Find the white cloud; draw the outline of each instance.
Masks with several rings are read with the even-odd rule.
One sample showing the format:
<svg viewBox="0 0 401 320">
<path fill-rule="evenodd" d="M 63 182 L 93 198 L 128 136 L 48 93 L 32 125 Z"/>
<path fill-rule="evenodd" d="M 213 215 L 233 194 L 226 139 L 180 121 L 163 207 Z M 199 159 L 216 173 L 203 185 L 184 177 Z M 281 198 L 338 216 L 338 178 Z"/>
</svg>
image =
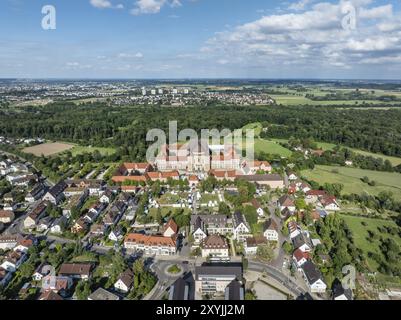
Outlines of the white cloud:
<svg viewBox="0 0 401 320">
<path fill-rule="evenodd" d="M 124 8 L 123 4 L 118 4 L 114 6 L 109 0 L 90 0 L 90 4 L 95 7 L 100 9 L 113 8 L 118 9 L 122 9 Z"/>
<path fill-rule="evenodd" d="M 292 10 L 297 9 L 301 12 L 285 12 L 278 14 L 265 15 L 260 19 L 237 26 L 228 30 L 216 33 L 214 37 L 209 39 L 198 53 L 213 59 L 218 64 L 228 56 L 232 62 L 245 69 L 252 67 L 269 68 L 280 66 L 296 66 L 300 68 L 332 68 L 351 69 L 358 65 L 371 63 L 376 64 L 380 61 L 392 61 L 400 63 L 398 56 L 401 56 L 401 17 L 394 14 L 392 5 L 374 6 L 372 0 L 340 0 L 336 3 L 322 2 L 313 4 L 309 1 L 300 1 L 292 6 Z M 342 22 L 344 15 L 341 8 L 346 3 L 350 3 L 355 6 L 357 14 L 357 29 L 349 31 L 342 28 Z"/>
<path fill-rule="evenodd" d="M 290 4 L 290 6 L 288 8 L 291 10 L 300 11 L 305 9 L 307 5 L 308 5 L 313 1 L 311 0 L 301 0 L 295 3 Z"/>
<path fill-rule="evenodd" d="M 137 59 L 143 58 L 143 54 L 140 52 L 136 52 L 138 53 L 120 53 L 118 54 L 118 58 L 125 59 L 126 59 L 139 58 Z"/>
<path fill-rule="evenodd" d="M 135 7 L 131 10 L 131 14 L 135 15 L 148 14 L 155 14 L 160 12 L 163 7 L 167 5 L 171 7 L 172 8 L 174 8 L 182 6 L 182 4 L 180 0 L 137 0 L 135 4 Z"/>
</svg>

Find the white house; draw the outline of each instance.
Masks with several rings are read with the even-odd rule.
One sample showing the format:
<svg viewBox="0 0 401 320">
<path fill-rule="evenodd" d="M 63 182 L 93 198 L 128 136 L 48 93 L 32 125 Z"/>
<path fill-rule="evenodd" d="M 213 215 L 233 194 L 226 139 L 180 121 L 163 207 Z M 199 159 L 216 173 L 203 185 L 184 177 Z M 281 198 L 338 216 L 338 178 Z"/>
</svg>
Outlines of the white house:
<svg viewBox="0 0 401 320">
<path fill-rule="evenodd" d="M 114 284 L 114 287 L 117 291 L 125 293 L 128 293 L 130 290 L 134 281 L 134 276 L 133 272 L 129 269 L 122 273 L 118 279 Z"/>
<path fill-rule="evenodd" d="M 212 259 L 222 260 L 226 260 L 229 256 L 229 247 L 226 240 L 222 237 L 219 235 L 216 234 L 208 236 L 206 239 L 204 239 L 201 246 L 202 252 L 202 257 L 206 258 L 208 257 Z"/>
<path fill-rule="evenodd" d="M 301 270 L 302 273 L 306 283 L 312 293 L 323 293 L 327 290 L 327 286 L 323 280 L 321 274 L 314 264 L 310 261 L 307 261 L 302 265 Z"/>
<path fill-rule="evenodd" d="M 109 240 L 116 242 L 122 240 L 124 235 L 123 234 L 123 229 L 120 227 L 116 227 L 115 229 L 111 231 L 108 237 Z"/>
<path fill-rule="evenodd" d="M 177 234 L 178 230 L 178 227 L 174 220 L 171 218 L 166 224 L 163 228 L 163 236 L 166 237 L 171 237 Z"/>
<path fill-rule="evenodd" d="M 292 239 L 296 237 L 300 234 L 300 229 L 296 222 L 294 221 L 289 221 L 288 224 L 287 224 L 290 237 L 290 239 Z"/>
<path fill-rule="evenodd" d="M 26 259 L 27 257 L 25 253 L 24 252 L 16 251 L 10 251 L 6 256 L 4 261 L 3 262 L 0 266 L 4 269 L 10 272 L 15 272 L 19 267 Z"/>
<path fill-rule="evenodd" d="M 233 230 L 234 238 L 238 241 L 245 241 L 245 239 L 252 236 L 251 231 L 250 233 L 250 228 L 247 223 L 242 213 L 238 211 L 234 213 L 233 218 Z"/>
<path fill-rule="evenodd" d="M 267 241 L 278 241 L 279 237 L 278 232 L 278 227 L 274 220 L 272 219 L 268 219 L 264 224 L 264 230 L 263 234 Z"/>
<path fill-rule="evenodd" d="M 293 260 L 294 264 L 298 270 L 304 263 L 306 263 L 307 262 L 309 258 L 309 254 L 299 249 L 296 249 L 293 254 Z"/>
<path fill-rule="evenodd" d="M 263 217 L 264 215 L 264 211 L 260 204 L 257 200 L 258 199 L 253 198 L 251 202 L 253 206 L 256 210 L 257 213 L 259 217 Z"/>
</svg>

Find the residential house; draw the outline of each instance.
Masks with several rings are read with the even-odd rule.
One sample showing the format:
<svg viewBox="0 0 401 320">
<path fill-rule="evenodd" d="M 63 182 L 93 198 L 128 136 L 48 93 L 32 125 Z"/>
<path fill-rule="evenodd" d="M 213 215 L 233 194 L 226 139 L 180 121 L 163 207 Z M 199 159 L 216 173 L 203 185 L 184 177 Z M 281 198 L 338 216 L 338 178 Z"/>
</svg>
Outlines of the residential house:
<svg viewBox="0 0 401 320">
<path fill-rule="evenodd" d="M 257 250 L 260 245 L 266 244 L 266 242 L 267 242 L 265 237 L 255 236 L 257 237 L 248 237 L 244 243 L 244 248 L 246 256 L 247 255 L 255 255 L 257 254 Z"/>
<path fill-rule="evenodd" d="M 166 255 L 175 255 L 177 247 L 176 240 L 172 237 L 166 237 L 158 236 L 146 235 L 135 233 L 130 233 L 125 237 L 124 244 L 124 248 L 128 250 L 132 250 L 144 252 L 145 254 Z"/>
<path fill-rule="evenodd" d="M 233 280 L 237 280 L 242 281 L 242 268 L 241 264 L 235 263 L 225 263 L 219 264 L 214 263 L 210 264 L 204 264 L 195 267 L 195 291 L 202 295 L 209 294 L 224 294 L 227 287 Z"/>
<path fill-rule="evenodd" d="M 0 266 L 2 268 L 8 271 L 9 272 L 15 272 L 23 262 L 27 259 L 27 255 L 23 252 L 19 251 L 10 251 L 6 254 L 5 258 Z"/>
<path fill-rule="evenodd" d="M 129 292 L 133 284 L 134 280 L 134 273 L 129 269 L 128 269 L 122 273 L 114 284 L 114 288 L 118 291 L 120 292 L 127 293 Z"/>
<path fill-rule="evenodd" d="M 290 237 L 290 239 L 292 239 L 296 237 L 301 233 L 300 228 L 296 222 L 294 221 L 289 221 L 288 224 L 287 224 Z"/>
<path fill-rule="evenodd" d="M 92 223 L 95 222 L 99 215 L 104 211 L 107 206 L 107 203 L 98 201 L 90 207 L 88 211 L 84 217 L 87 221 L 88 223 Z"/>
<path fill-rule="evenodd" d="M 319 198 L 327 195 L 326 191 L 322 190 L 310 190 L 305 193 L 306 194 L 305 201 L 308 204 L 315 204 L 318 202 Z"/>
<path fill-rule="evenodd" d="M 106 204 L 108 204 L 112 202 L 114 198 L 114 194 L 110 189 L 106 189 L 104 193 L 103 193 L 99 199 L 100 202 Z"/>
<path fill-rule="evenodd" d="M 61 216 L 55 220 L 53 224 L 50 228 L 50 232 L 53 234 L 62 234 L 67 226 L 68 220 L 65 216 Z"/>
<path fill-rule="evenodd" d="M 62 264 L 59 271 L 59 275 L 63 276 L 67 276 L 72 278 L 75 279 L 87 280 L 89 279 L 91 274 L 92 266 L 91 264 L 81 263 L 66 263 Z"/>
<path fill-rule="evenodd" d="M 305 252 L 298 248 L 298 249 L 295 250 L 293 254 L 293 261 L 296 268 L 298 269 L 306 262 L 310 259 L 309 253 L 307 252 Z"/>
<path fill-rule="evenodd" d="M 264 217 L 264 211 L 259 202 L 256 198 L 253 198 L 251 202 L 253 207 L 255 208 L 257 213 L 259 217 Z"/>
<path fill-rule="evenodd" d="M 308 260 L 302 265 L 301 270 L 302 273 L 307 285 L 308 285 L 309 289 L 312 293 L 323 293 L 326 291 L 327 287 L 320 272 L 312 262 Z"/>
<path fill-rule="evenodd" d="M 34 236 L 30 235 L 28 235 L 24 237 L 19 237 L 17 244 L 13 249 L 15 251 L 19 251 L 25 253 L 27 253 L 30 247 L 37 244 L 37 240 Z"/>
<path fill-rule="evenodd" d="M 67 187 L 66 191 L 67 193 L 66 196 L 68 196 L 67 194 L 74 194 L 85 192 L 83 191 L 87 189 L 90 196 L 94 195 L 99 196 L 102 192 L 104 188 L 105 182 L 101 180 L 93 179 L 74 179 L 72 180 L 68 180 L 66 181 Z"/>
<path fill-rule="evenodd" d="M 331 211 L 339 211 L 340 209 L 340 207 L 335 197 L 326 195 L 319 198 L 319 199 L 321 206 L 324 210 Z"/>
<path fill-rule="evenodd" d="M 72 196 L 69 200 L 67 204 L 63 209 L 63 215 L 68 218 L 70 218 L 72 213 L 73 208 L 74 209 L 81 209 L 83 205 L 87 199 L 89 195 L 89 189 L 84 189 L 83 193 L 75 195 Z"/>
<path fill-rule="evenodd" d="M 216 234 L 225 235 L 233 233 L 233 229 L 229 221 L 225 215 L 217 214 L 211 215 L 191 215 L 191 231 L 193 235 L 196 232 L 200 234 L 199 229 L 200 227 L 204 234 Z"/>
<path fill-rule="evenodd" d="M 251 237 L 251 231 L 249 226 L 244 216 L 241 212 L 237 211 L 233 214 L 233 232 L 234 238 L 238 241 L 244 241 L 247 237 Z"/>
<path fill-rule="evenodd" d="M 275 221 L 271 218 L 266 221 L 265 222 L 263 226 L 263 236 L 269 241 L 278 241 L 279 237 L 278 231 L 278 227 Z"/>
<path fill-rule="evenodd" d="M 312 250 L 312 246 L 309 241 L 309 239 L 307 239 L 303 233 L 301 233 L 296 236 L 297 237 L 292 238 L 293 245 L 295 249 L 299 249 L 303 252 L 311 252 Z"/>
<path fill-rule="evenodd" d="M 106 225 L 99 223 L 100 224 L 95 224 L 91 226 L 90 230 L 90 234 L 96 236 L 104 236 L 106 234 L 108 227 Z"/>
<path fill-rule="evenodd" d="M 43 201 L 37 205 L 28 215 L 24 220 L 23 225 L 25 230 L 26 229 L 34 229 L 39 220 L 46 212 L 47 206 L 47 202 Z"/>
<path fill-rule="evenodd" d="M 88 300 L 99 301 L 113 301 L 120 300 L 119 296 L 116 295 L 102 288 L 98 288 L 88 296 Z"/>
<path fill-rule="evenodd" d="M 13 211 L 5 210 L 0 210 L 0 222 L 5 223 L 3 224 L 8 224 L 12 222 L 15 218 L 15 215 Z"/>
<path fill-rule="evenodd" d="M 164 225 L 162 234 L 163 234 L 164 237 L 170 237 L 175 236 L 178 232 L 178 226 L 175 222 L 173 218 L 170 218 L 166 224 Z"/>
<path fill-rule="evenodd" d="M 278 199 L 277 204 L 277 205 L 281 212 L 285 209 L 287 209 L 291 212 L 294 212 L 296 208 L 294 200 L 289 196 L 288 195 L 284 195 Z"/>
<path fill-rule="evenodd" d="M 39 183 L 35 185 L 30 192 L 29 191 L 25 197 L 25 201 L 31 203 L 32 203 L 40 199 L 44 194 L 46 190 L 46 187 L 41 183 Z"/>
<path fill-rule="evenodd" d="M 201 246 L 202 252 L 202 257 L 207 258 L 207 257 L 212 259 L 213 260 L 228 260 L 229 258 L 229 247 L 227 243 L 226 239 L 217 234 L 214 234 L 209 236 L 204 239 Z"/>
<path fill-rule="evenodd" d="M 332 296 L 333 300 L 353 300 L 353 293 L 351 289 L 349 288 L 345 289 L 342 285 L 340 281 L 338 281 L 333 285 Z"/>
<path fill-rule="evenodd" d="M 55 292 L 51 290 L 47 290 L 42 293 L 38 299 L 38 300 L 47 301 L 59 301 L 64 300 L 60 295 Z"/>
<path fill-rule="evenodd" d="M 89 227 L 88 222 L 82 217 L 78 219 L 71 228 L 71 233 L 73 233 L 75 234 L 87 231 Z"/>
<path fill-rule="evenodd" d="M 42 281 L 42 279 L 46 276 L 50 274 L 53 267 L 51 266 L 46 262 L 42 262 L 35 270 L 35 271 L 32 277 L 32 280 L 37 282 Z"/>
<path fill-rule="evenodd" d="M 236 179 L 237 175 L 237 174 L 236 170 L 210 170 L 209 173 L 210 176 L 213 176 L 217 179 L 215 180 L 222 181 L 226 180 L 229 181 L 233 181 Z"/>
<path fill-rule="evenodd" d="M 63 193 L 67 186 L 65 182 L 61 181 L 49 189 L 46 193 L 43 198 L 43 200 L 48 201 L 56 205 L 60 204 L 65 198 L 64 193 Z"/>
<path fill-rule="evenodd" d="M 48 216 L 41 218 L 38 222 L 38 223 L 36 227 L 36 231 L 39 232 L 44 232 L 50 229 L 51 226 L 54 220 L 55 219 L 49 216 Z"/>
<path fill-rule="evenodd" d="M 4 251 L 12 249 L 17 246 L 19 240 L 21 236 L 17 235 L 1 235 L 0 238 L 0 250 L 4 250 Z"/>
<path fill-rule="evenodd" d="M 122 240 L 124 236 L 124 229 L 120 226 L 116 226 L 110 233 L 108 237 L 109 240 L 116 242 Z"/>
<path fill-rule="evenodd" d="M 292 181 L 294 181 L 298 179 L 298 177 L 296 173 L 292 171 L 287 171 L 287 175 L 289 180 Z"/>
<path fill-rule="evenodd" d="M 0 287 L 1 287 L 5 288 L 8 284 L 12 278 L 13 273 L 1 267 L 0 268 Z"/>
</svg>

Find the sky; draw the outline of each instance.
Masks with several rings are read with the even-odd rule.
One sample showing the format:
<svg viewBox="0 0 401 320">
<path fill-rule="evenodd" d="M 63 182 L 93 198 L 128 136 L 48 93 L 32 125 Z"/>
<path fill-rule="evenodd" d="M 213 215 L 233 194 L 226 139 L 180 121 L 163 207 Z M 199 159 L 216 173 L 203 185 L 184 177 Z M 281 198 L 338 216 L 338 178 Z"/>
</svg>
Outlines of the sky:
<svg viewBox="0 0 401 320">
<path fill-rule="evenodd" d="M 285 78 L 362 79 L 401 79 L 401 1 L 395 0 L 174 0 L 0 0 L 0 78 L 130 78 L 134 79 L 151 78 Z M 55 8 L 55 29 L 42 28 L 42 23 L 51 21 L 42 10 L 47 4 Z"/>
</svg>

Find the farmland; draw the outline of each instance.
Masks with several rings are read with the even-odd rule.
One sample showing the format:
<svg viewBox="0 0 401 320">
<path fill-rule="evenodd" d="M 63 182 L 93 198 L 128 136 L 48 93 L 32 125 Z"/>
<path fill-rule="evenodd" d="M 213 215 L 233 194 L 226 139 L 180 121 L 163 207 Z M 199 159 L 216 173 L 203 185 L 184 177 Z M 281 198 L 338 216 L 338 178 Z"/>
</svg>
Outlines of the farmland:
<svg viewBox="0 0 401 320">
<path fill-rule="evenodd" d="M 49 156 L 57 154 L 65 151 L 70 150 L 74 147 L 74 145 L 66 143 L 58 142 L 54 142 L 50 143 L 47 143 L 41 144 L 23 149 L 22 152 L 32 154 L 39 157 L 40 156 Z"/>
<path fill-rule="evenodd" d="M 74 156 L 85 153 L 94 153 L 92 152 L 98 151 L 101 155 L 105 156 L 110 155 L 115 153 L 115 149 L 111 148 L 94 147 L 86 146 L 80 146 L 76 145 L 70 150 L 73 156 Z"/>
<path fill-rule="evenodd" d="M 345 185 L 342 194 L 349 194 L 353 193 L 358 194 L 367 193 L 371 195 L 377 195 L 382 191 L 391 191 L 397 199 L 401 198 L 401 174 L 397 173 L 381 172 L 354 168 L 331 166 L 316 166 L 315 170 L 303 170 L 302 175 L 309 180 L 315 181 L 321 184 L 328 183 L 337 183 Z M 361 181 L 361 179 L 366 176 L 377 183 L 375 186 L 371 186 Z"/>
</svg>

